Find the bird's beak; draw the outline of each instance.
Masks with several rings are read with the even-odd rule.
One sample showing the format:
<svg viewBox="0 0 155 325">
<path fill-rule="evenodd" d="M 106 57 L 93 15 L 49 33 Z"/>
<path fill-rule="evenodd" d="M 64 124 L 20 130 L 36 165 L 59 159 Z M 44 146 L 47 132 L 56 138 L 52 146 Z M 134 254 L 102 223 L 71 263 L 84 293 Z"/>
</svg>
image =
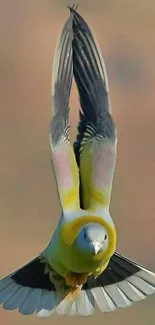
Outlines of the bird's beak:
<svg viewBox="0 0 155 325">
<path fill-rule="evenodd" d="M 94 254 L 97 255 L 100 250 L 101 246 L 101 244 L 99 242 L 95 241 L 95 243 L 94 241 L 92 245 Z"/>
</svg>

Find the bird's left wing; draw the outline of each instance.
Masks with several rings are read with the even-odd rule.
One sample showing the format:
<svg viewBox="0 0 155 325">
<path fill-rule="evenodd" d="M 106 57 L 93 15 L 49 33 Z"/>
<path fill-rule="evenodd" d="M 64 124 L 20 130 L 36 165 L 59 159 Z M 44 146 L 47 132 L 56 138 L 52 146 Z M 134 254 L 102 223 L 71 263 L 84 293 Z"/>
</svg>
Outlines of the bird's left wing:
<svg viewBox="0 0 155 325">
<path fill-rule="evenodd" d="M 105 208 L 109 208 L 114 169 L 115 169 L 116 155 L 116 146 L 117 140 L 115 124 L 112 117 L 110 105 L 108 83 L 106 70 L 100 50 L 97 43 L 88 26 L 81 16 L 73 8 L 69 8 L 73 14 L 73 34 L 74 38 L 73 43 L 73 71 L 79 94 L 82 111 L 80 113 L 80 121 L 78 131 L 77 140 L 74 145 L 77 161 L 79 165 L 80 171 L 82 206 L 85 209 L 95 209 L 100 205 Z"/>
<path fill-rule="evenodd" d="M 78 169 L 72 146 L 69 140 L 69 99 L 71 88 L 73 73 L 72 50 L 72 38 L 73 40 L 72 25 L 73 18 L 71 14 L 62 31 L 55 53 L 53 65 L 52 78 L 52 88 L 53 110 L 53 116 L 51 124 L 50 135 L 50 143 L 52 155 L 52 161 L 56 179 L 58 188 L 58 191 L 62 208 L 63 211 L 68 210 L 76 209 L 79 205 L 79 180 Z"/>
</svg>

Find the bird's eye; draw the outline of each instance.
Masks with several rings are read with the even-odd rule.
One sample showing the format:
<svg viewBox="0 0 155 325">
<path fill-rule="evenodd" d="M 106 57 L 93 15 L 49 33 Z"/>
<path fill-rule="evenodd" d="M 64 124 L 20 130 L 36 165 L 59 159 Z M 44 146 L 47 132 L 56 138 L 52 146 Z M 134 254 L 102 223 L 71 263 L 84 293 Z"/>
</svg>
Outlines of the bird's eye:
<svg viewBox="0 0 155 325">
<path fill-rule="evenodd" d="M 86 234 L 85 232 L 84 236 L 85 240 L 87 238 Z"/>
<path fill-rule="evenodd" d="M 104 239 L 105 241 L 107 238 L 107 234 L 105 234 Z"/>
</svg>

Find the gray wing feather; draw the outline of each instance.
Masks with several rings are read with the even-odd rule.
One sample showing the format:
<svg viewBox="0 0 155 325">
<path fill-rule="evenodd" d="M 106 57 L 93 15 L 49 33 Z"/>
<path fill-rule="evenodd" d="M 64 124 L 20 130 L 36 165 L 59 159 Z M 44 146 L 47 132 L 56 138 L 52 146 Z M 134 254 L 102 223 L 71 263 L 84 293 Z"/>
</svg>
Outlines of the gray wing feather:
<svg viewBox="0 0 155 325">
<path fill-rule="evenodd" d="M 73 73 L 72 48 L 72 38 L 73 40 L 72 23 L 73 19 L 71 15 L 64 26 L 59 40 L 56 49 L 53 63 L 52 80 L 52 90 L 53 112 L 54 115 L 51 124 L 51 128 L 50 135 L 53 146 L 59 142 L 63 138 L 66 142 L 69 137 L 69 127 L 68 123 L 69 119 L 69 99 L 71 88 Z"/>
<path fill-rule="evenodd" d="M 73 14 L 73 71 L 76 82 L 78 88 L 82 112 L 80 112 L 80 121 L 78 129 L 77 141 L 75 142 L 74 147 L 78 163 L 79 163 L 79 154 L 82 141 L 84 134 L 87 134 L 88 139 L 92 138 L 96 136 L 100 136 L 103 138 L 107 138 L 114 142 L 116 139 L 116 129 L 111 114 L 111 108 L 109 96 L 109 90 L 107 74 L 103 58 L 100 49 L 96 40 L 83 18 L 73 8 L 69 8 Z"/>
<path fill-rule="evenodd" d="M 63 210 L 68 209 L 68 206 L 73 209 L 75 206 L 79 205 L 79 178 L 78 169 L 72 144 L 70 143 L 69 138 L 70 125 L 69 124 L 69 100 L 73 75 L 73 64 L 72 49 L 73 31 L 72 27 L 73 19 L 73 15 L 71 14 L 65 25 L 63 29 L 56 48 L 53 65 L 52 78 L 52 83 L 53 115 L 51 123 L 50 130 L 49 138 L 51 150 L 51 160 L 57 184 L 58 192 L 61 205 Z M 67 194 L 75 187 L 76 191 L 74 198 L 71 202 L 66 201 Z"/>
</svg>

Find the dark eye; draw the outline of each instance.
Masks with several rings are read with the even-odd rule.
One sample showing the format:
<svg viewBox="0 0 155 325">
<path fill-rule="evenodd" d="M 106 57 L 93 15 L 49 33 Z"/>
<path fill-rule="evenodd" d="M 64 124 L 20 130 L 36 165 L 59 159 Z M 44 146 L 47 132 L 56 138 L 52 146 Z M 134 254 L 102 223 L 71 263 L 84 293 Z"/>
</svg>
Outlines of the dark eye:
<svg viewBox="0 0 155 325">
<path fill-rule="evenodd" d="M 107 238 L 107 234 L 105 234 L 104 239 L 105 241 Z"/>
<path fill-rule="evenodd" d="M 87 238 L 86 234 L 85 232 L 84 236 L 85 240 Z"/>
</svg>

